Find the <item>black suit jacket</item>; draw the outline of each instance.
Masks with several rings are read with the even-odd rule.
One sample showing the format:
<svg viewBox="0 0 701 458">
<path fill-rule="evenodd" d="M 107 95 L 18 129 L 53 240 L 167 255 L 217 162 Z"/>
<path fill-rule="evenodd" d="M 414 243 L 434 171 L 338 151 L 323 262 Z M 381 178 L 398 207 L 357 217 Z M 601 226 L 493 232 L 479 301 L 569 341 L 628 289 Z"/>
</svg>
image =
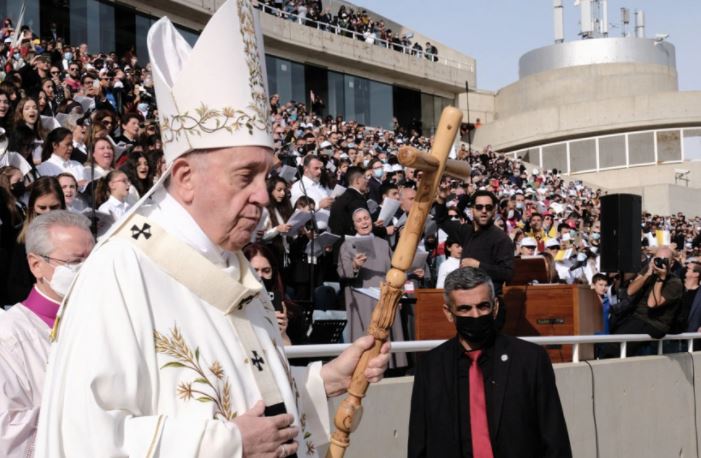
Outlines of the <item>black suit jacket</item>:
<svg viewBox="0 0 701 458">
<path fill-rule="evenodd" d="M 328 225 L 329 229 L 333 234 L 340 235 L 354 235 L 356 232 L 353 224 L 352 215 L 354 211 L 360 208 L 368 209 L 367 201 L 365 196 L 355 189 L 349 187 L 344 193 L 335 199 L 330 209 L 330 215 Z M 385 238 L 388 231 L 383 227 L 381 228 L 373 226 L 373 234 Z"/>
<path fill-rule="evenodd" d="M 534 344 L 513 337 L 499 334 L 494 341 L 492 352 L 493 375 L 485 382 L 493 384 L 493 392 L 487 414 L 494 458 L 523 458 L 572 457 L 567 429 L 555 382 L 554 372 L 547 354 L 544 349 Z M 471 444 L 460 440 L 457 361 L 463 350 L 457 338 L 453 338 L 425 355 L 418 361 L 413 389 L 409 430 L 408 457 L 447 458 L 472 457 Z"/>
</svg>

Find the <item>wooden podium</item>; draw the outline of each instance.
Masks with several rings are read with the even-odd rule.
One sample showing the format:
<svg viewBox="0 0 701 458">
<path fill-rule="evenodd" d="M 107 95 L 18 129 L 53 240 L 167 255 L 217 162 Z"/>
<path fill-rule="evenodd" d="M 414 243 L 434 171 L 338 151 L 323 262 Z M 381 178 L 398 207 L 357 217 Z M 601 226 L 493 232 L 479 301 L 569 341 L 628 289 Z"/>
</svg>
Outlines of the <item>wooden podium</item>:
<svg viewBox="0 0 701 458">
<path fill-rule="evenodd" d="M 503 332 L 510 335 L 522 337 L 529 336 L 590 335 L 603 330 L 602 308 L 599 300 L 589 286 L 581 285 L 541 284 L 537 285 L 518 285 L 504 287 L 504 304 L 506 308 L 506 321 Z M 448 339 L 456 335 L 455 326 L 446 320 L 442 307 L 444 302 L 442 289 L 420 289 L 415 291 L 417 300 L 415 307 L 416 333 L 416 340 Z M 572 357 L 572 345 L 546 346 L 552 362 L 570 362 Z M 594 359 L 593 345 L 580 345 L 580 360 Z"/>
</svg>

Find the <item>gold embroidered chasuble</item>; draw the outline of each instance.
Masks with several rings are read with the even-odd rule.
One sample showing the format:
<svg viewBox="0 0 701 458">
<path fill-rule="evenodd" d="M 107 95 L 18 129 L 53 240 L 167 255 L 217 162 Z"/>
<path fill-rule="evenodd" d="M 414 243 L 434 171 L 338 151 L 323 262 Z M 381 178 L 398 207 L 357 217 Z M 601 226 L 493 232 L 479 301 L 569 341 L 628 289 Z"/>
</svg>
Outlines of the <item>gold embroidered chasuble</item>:
<svg viewBox="0 0 701 458">
<path fill-rule="evenodd" d="M 153 206 L 143 208 L 122 225 L 122 230 L 98 247 L 84 265 L 60 313 L 58 338 L 51 353 L 37 439 L 37 457 L 140 456 L 186 457 L 241 456 L 241 436 L 231 420 L 250 409 L 258 400 L 265 399 L 269 408 L 277 399 L 294 418 L 300 428 L 298 457 L 315 456 L 328 437 L 328 411 L 319 362 L 304 368 L 290 367 L 285 359 L 273 309 L 242 255 L 237 257 L 239 270 L 216 265 L 216 270 L 193 269 L 212 259 L 211 252 L 193 262 L 188 251 L 197 246 L 183 236 L 183 226 L 197 224 L 164 192 Z M 152 253 L 148 256 L 140 244 L 163 236 L 170 240 L 159 249 L 164 253 L 173 252 L 168 263 Z M 224 287 L 207 280 L 238 272 L 237 279 Z M 191 279 L 176 280 L 190 270 L 198 286 L 185 286 Z M 228 308 L 216 303 L 222 295 L 235 298 Z M 197 228 L 190 227 L 199 238 Z"/>
</svg>

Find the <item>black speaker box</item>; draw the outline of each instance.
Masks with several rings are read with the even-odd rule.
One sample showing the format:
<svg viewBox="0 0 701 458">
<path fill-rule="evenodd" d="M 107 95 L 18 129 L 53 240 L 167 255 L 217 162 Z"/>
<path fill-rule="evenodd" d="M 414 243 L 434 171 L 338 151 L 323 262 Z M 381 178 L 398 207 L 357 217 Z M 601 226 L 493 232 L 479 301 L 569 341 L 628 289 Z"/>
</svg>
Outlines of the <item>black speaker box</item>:
<svg viewBox="0 0 701 458">
<path fill-rule="evenodd" d="M 641 196 L 629 194 L 612 194 L 601 197 L 601 231 L 600 248 L 601 252 L 600 267 L 602 272 L 613 272 L 636 273 L 641 270 Z"/>
</svg>

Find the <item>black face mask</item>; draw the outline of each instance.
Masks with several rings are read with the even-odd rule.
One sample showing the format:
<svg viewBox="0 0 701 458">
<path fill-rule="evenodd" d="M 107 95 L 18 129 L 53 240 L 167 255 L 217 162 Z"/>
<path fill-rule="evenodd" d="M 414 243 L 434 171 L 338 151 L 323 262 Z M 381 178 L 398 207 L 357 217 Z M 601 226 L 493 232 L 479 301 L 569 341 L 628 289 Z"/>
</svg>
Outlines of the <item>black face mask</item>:
<svg viewBox="0 0 701 458">
<path fill-rule="evenodd" d="M 24 194 L 26 190 L 25 184 L 21 181 L 12 185 L 11 190 L 12 193 L 16 199 L 20 199 Z"/>
<path fill-rule="evenodd" d="M 487 314 L 476 318 L 453 315 L 458 334 L 469 343 L 477 347 L 481 347 L 492 339 L 496 333 L 496 329 L 493 315 L 491 312 Z"/>
</svg>

